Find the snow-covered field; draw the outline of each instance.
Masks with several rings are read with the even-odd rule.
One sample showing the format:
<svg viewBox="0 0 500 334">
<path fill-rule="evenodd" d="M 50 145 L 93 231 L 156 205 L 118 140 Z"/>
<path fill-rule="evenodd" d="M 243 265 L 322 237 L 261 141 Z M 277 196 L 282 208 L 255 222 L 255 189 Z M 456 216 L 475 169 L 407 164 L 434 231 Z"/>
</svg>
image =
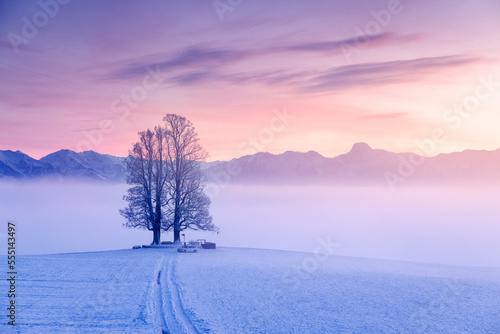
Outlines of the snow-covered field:
<svg viewBox="0 0 500 334">
<path fill-rule="evenodd" d="M 212 197 L 212 211 L 215 222 L 223 231 L 220 235 L 186 232 L 188 239 L 204 238 L 217 242 L 218 250 L 204 250 L 197 254 L 177 254 L 174 249 L 113 250 L 151 242 L 151 232 L 124 229 L 117 210 L 125 205 L 122 198 L 127 185 L 70 184 L 1 182 L 0 187 L 0 223 L 5 224 L 0 234 L 0 271 L 6 273 L 6 221 L 16 221 L 17 270 L 16 305 L 18 327 L 7 326 L 8 281 L 0 279 L 0 307 L 5 310 L 0 326 L 1 333 L 266 333 L 500 333 L 500 261 L 498 188 L 438 189 L 405 188 L 394 194 L 383 190 L 366 188 L 226 186 Z M 255 248 L 225 248 L 220 245 Z M 48 255 L 27 255 L 44 253 L 64 253 Z M 426 264 L 422 262 L 444 263 L 449 265 Z M 385 258 L 394 260 L 376 260 L 367 258 Z M 94 250 L 102 252 L 73 253 Z"/>
<path fill-rule="evenodd" d="M 500 268 L 488 268 L 435 265 L 336 256 L 327 253 L 333 250 L 321 244 L 317 253 L 309 253 L 237 248 L 219 248 L 215 250 L 202 250 L 196 254 L 179 254 L 173 249 L 147 249 L 49 255 L 20 256 L 18 264 L 17 325 L 15 329 L 6 325 L 5 317 L 0 326 L 0 333 L 163 333 L 232 333 L 500 333 Z M 3 309 L 7 302 L 6 294 L 1 292 L 0 301 Z M 7 281 L 1 280 L 0 291 L 7 291 Z"/>
</svg>

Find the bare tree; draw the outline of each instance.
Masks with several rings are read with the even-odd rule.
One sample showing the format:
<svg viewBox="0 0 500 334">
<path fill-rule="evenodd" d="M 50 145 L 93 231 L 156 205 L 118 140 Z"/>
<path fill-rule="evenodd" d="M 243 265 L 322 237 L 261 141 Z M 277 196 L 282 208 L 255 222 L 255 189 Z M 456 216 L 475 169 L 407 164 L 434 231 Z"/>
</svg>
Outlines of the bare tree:
<svg viewBox="0 0 500 334">
<path fill-rule="evenodd" d="M 165 195 L 165 188 L 168 176 L 168 170 L 165 159 L 166 155 L 166 141 L 164 129 L 157 125 L 153 131 L 147 130 L 139 133 L 139 141 L 133 145 L 133 149 L 129 153 L 127 164 L 128 175 L 126 182 L 132 186 L 124 197 L 129 205 L 124 209 L 120 210 L 120 214 L 125 217 L 126 221 L 123 226 L 134 228 L 146 229 L 153 232 L 153 240 L 152 244 L 160 244 L 161 230 L 167 231 L 169 227 L 164 211 L 167 208 L 168 200 Z"/>
<path fill-rule="evenodd" d="M 139 133 L 139 142 L 134 144 L 127 160 L 127 183 L 132 186 L 124 197 L 129 205 L 124 209 L 120 210 L 120 214 L 126 218 L 125 227 L 145 229 L 153 232 L 153 244 L 160 244 L 161 231 L 174 230 L 174 241 L 180 241 L 180 232 L 186 229 L 209 231 L 218 231 L 209 212 L 210 200 L 204 191 L 203 175 L 200 169 L 200 162 L 205 160 L 208 154 L 200 145 L 198 136 L 191 122 L 184 117 L 172 114 L 167 114 L 164 119 L 165 127 L 157 126 L 153 131 L 149 129 Z"/>
<path fill-rule="evenodd" d="M 174 231 L 174 242 L 180 241 L 180 232 L 186 229 L 209 231 L 213 231 L 217 232 L 218 228 L 213 223 L 212 218 L 209 212 L 210 200 L 204 192 L 204 177 L 200 169 L 200 162 L 205 161 L 208 155 L 199 142 L 198 136 L 191 122 L 181 116 L 173 114 L 167 114 L 164 119 L 165 125 L 165 131 L 167 146 L 167 165 L 169 169 L 169 174 L 167 191 L 170 201 L 168 206 L 171 226 Z"/>
</svg>

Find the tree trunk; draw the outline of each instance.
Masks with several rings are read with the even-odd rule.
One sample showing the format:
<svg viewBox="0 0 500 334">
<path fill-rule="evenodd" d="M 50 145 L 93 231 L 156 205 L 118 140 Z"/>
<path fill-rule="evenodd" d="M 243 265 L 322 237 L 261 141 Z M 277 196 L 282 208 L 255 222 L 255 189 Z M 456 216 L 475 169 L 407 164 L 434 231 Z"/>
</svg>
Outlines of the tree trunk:
<svg viewBox="0 0 500 334">
<path fill-rule="evenodd" d="M 178 229 L 174 229 L 174 243 L 176 242 L 180 242 L 180 231 Z"/>
<path fill-rule="evenodd" d="M 153 240 L 152 245 L 159 245 L 160 243 L 160 237 L 161 231 L 159 227 L 157 229 L 156 226 L 153 230 Z"/>
<path fill-rule="evenodd" d="M 176 196 L 175 202 L 174 213 L 174 225 L 173 223 L 174 229 L 174 243 L 176 242 L 180 242 L 180 229 L 181 231 L 180 224 L 180 212 L 179 214 L 180 207 L 179 202 L 180 204 L 180 198 L 179 200 L 180 194 L 180 188 L 178 180 L 176 183 L 175 197 Z"/>
</svg>

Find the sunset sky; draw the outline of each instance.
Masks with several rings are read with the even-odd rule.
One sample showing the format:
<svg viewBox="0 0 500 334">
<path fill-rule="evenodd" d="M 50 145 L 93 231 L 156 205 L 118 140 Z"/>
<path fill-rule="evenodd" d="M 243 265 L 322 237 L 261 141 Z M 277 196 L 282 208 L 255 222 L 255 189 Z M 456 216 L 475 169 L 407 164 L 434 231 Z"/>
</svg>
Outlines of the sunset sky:
<svg viewBox="0 0 500 334">
<path fill-rule="evenodd" d="M 59 0 L 24 1 L 2 0 L 0 7 L 0 150 L 20 150 L 37 159 L 60 149 L 89 150 L 125 157 L 140 130 L 160 124 L 166 112 L 184 115 L 193 122 L 212 160 L 225 160 L 260 151 L 275 153 L 315 150 L 327 157 L 347 152 L 355 142 L 367 142 L 370 146 L 398 152 L 417 151 L 427 146 L 427 155 L 470 149 L 499 149 L 500 120 L 500 0 L 409 1 L 368 1 L 219 0 L 105 1 Z"/>
</svg>

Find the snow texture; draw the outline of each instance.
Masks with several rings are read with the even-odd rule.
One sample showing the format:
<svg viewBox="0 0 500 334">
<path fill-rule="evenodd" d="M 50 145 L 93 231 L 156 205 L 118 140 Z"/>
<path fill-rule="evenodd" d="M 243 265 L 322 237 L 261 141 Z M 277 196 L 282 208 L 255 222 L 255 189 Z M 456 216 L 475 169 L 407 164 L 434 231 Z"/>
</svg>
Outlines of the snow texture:
<svg viewBox="0 0 500 334">
<path fill-rule="evenodd" d="M 196 254 L 179 254 L 173 249 L 147 249 L 51 255 L 23 256 L 19 257 L 17 289 L 17 327 L 7 326 L 5 318 L 0 325 L 0 333 L 251 333 L 500 333 L 500 268 L 477 268 L 367 259 L 320 254 L 254 249 L 219 248 L 215 250 L 201 250 Z M 0 304 L 3 309 L 9 300 L 3 292 L 0 296 Z M 7 291 L 7 282 L 3 279 L 0 284 L 1 291 Z"/>
</svg>

